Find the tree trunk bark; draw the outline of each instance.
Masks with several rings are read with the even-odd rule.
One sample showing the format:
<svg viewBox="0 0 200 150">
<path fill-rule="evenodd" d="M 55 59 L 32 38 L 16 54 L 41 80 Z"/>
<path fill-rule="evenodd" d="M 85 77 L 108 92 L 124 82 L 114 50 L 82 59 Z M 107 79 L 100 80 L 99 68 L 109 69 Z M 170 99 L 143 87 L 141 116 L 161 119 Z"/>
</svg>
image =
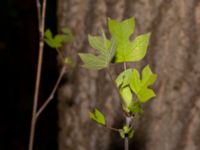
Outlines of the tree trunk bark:
<svg viewBox="0 0 200 150">
<path fill-rule="evenodd" d="M 139 150 L 200 150 L 200 92 L 199 88 L 200 82 L 200 49 L 199 45 L 200 41 L 200 1 L 196 0 L 134 0 L 68 0 L 58 0 L 58 29 L 67 26 L 71 28 L 75 36 L 73 44 L 67 45 L 63 50 L 77 62 L 77 67 L 67 75 L 65 82 L 59 91 L 59 147 L 60 150 L 94 150 L 123 149 L 123 142 L 118 135 L 107 130 L 91 122 L 88 117 L 88 113 L 92 108 L 96 107 L 103 111 L 107 118 L 108 124 L 120 127 L 123 123 L 118 96 L 111 84 L 108 76 L 105 71 L 89 71 L 80 67 L 80 61 L 77 56 L 78 52 L 92 51 L 88 46 L 87 38 L 87 34 L 99 34 L 101 28 L 107 29 L 107 17 L 121 20 L 133 16 L 136 18 L 136 34 L 140 34 L 148 32 L 152 32 L 151 41 L 147 55 L 141 63 L 135 63 L 133 67 L 141 67 L 148 63 L 158 75 L 158 80 L 155 87 L 157 97 L 149 103 L 145 104 L 144 108 L 145 112 L 143 117 L 139 120 L 135 136 L 131 142 L 130 149 Z M 122 67 L 113 67 L 112 73 L 116 76 L 116 72 Z"/>
</svg>

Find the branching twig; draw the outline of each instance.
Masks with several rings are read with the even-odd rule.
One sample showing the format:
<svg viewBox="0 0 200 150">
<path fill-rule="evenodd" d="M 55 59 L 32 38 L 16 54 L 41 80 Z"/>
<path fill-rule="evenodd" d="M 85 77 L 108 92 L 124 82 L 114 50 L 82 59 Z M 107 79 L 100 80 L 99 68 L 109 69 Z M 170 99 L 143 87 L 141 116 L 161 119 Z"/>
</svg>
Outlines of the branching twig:
<svg viewBox="0 0 200 150">
<path fill-rule="evenodd" d="M 54 87 L 51 93 L 47 99 L 44 103 L 38 110 L 36 114 L 36 118 L 40 117 L 39 116 L 50 102 L 54 97 L 55 93 L 62 78 L 66 71 L 66 66 L 63 66 L 63 67 L 58 78 Z"/>
<path fill-rule="evenodd" d="M 29 150 L 32 150 L 33 148 L 34 135 L 35 131 L 36 121 L 37 120 L 36 115 L 37 108 L 38 102 L 39 90 L 41 75 L 42 63 L 43 57 L 44 39 L 44 33 L 45 23 L 46 5 L 46 0 L 43 0 L 42 10 L 42 14 L 40 14 L 40 4 L 39 0 L 37 0 L 37 11 L 38 15 L 39 31 L 39 52 L 38 59 L 37 72 L 35 85 L 35 89 L 33 105 L 32 115 L 31 126 L 30 132 L 29 145 Z"/>
</svg>

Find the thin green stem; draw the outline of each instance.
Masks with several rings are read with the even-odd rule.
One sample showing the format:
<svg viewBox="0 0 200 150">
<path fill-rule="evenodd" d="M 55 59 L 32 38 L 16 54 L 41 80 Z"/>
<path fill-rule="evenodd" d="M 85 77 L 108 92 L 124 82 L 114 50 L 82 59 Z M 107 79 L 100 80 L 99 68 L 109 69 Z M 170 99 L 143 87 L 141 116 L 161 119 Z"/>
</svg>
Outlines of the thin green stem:
<svg viewBox="0 0 200 150">
<path fill-rule="evenodd" d="M 109 68 L 106 69 L 106 70 L 112 83 L 112 85 L 113 85 L 121 100 L 123 100 L 123 99 L 118 88 L 114 79 L 113 78 Z"/>
<path fill-rule="evenodd" d="M 120 129 L 114 128 L 107 125 L 105 126 L 103 126 L 113 131 L 118 132 L 120 131 Z"/>
</svg>

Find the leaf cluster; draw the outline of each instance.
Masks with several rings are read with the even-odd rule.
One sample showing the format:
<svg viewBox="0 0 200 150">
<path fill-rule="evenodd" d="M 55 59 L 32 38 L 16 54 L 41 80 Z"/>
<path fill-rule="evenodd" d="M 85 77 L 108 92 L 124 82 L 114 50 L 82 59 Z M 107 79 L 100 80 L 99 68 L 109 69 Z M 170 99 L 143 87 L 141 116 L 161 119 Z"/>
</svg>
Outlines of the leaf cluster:
<svg viewBox="0 0 200 150">
<path fill-rule="evenodd" d="M 150 33 L 143 34 L 136 37 L 132 41 L 131 38 L 135 29 L 135 18 L 130 18 L 120 22 L 112 19 L 108 19 L 108 27 L 111 38 L 107 38 L 104 32 L 99 36 L 95 36 L 89 35 L 88 40 L 91 47 L 96 50 L 96 53 L 80 53 L 79 55 L 84 64 L 83 63 L 83 67 L 94 70 L 98 70 L 103 69 L 109 67 L 110 63 L 116 63 L 114 64 L 122 63 L 131 62 L 137 62 L 143 59 L 146 55 L 150 37 Z M 146 65 L 142 70 L 141 76 L 137 69 L 133 68 L 126 69 L 126 66 L 124 69 L 116 78 L 116 86 L 120 94 L 121 99 L 122 103 L 122 107 L 125 113 L 129 116 L 133 116 L 133 118 L 135 114 L 143 114 L 142 104 L 148 101 L 155 96 L 155 92 L 149 87 L 156 81 L 157 75 L 153 73 L 149 65 Z M 106 125 L 105 117 L 97 108 L 94 113 L 90 112 L 90 119 L 101 125 Z M 130 126 L 126 124 L 123 128 L 118 130 L 122 138 L 123 138 L 127 135 L 132 138 L 134 131 Z"/>
</svg>

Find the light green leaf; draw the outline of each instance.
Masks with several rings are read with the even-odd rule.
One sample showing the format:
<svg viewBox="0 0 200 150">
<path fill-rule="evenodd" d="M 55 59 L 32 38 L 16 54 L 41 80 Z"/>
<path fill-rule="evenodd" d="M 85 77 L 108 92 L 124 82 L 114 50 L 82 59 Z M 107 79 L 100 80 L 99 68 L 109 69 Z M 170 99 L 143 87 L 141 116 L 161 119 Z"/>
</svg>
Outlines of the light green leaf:
<svg viewBox="0 0 200 150">
<path fill-rule="evenodd" d="M 130 86 L 132 90 L 137 96 L 140 102 L 144 103 L 145 102 L 149 100 L 150 98 L 155 97 L 155 94 L 153 90 L 148 88 L 151 85 L 156 81 L 157 75 L 152 73 L 151 69 L 150 68 L 148 64 L 143 70 L 142 73 L 142 81 L 140 78 L 139 72 L 135 69 L 133 70 L 132 77 L 130 82 Z"/>
<path fill-rule="evenodd" d="M 134 41 L 130 43 L 129 47 L 130 45 L 130 47 L 127 48 L 127 54 L 125 54 L 125 60 L 128 61 L 138 61 L 142 59 L 146 54 L 149 42 L 150 36 L 152 34 L 148 33 L 146 34 L 144 34 L 136 37 Z"/>
<path fill-rule="evenodd" d="M 63 41 L 66 42 L 71 42 L 74 38 L 72 31 L 67 27 L 65 27 L 62 29 L 63 35 L 62 33 L 63 39 Z"/>
<path fill-rule="evenodd" d="M 113 40 L 109 41 L 105 36 L 103 32 L 103 34 L 100 38 L 100 36 L 88 36 L 89 44 L 90 42 L 91 47 L 95 48 L 98 52 L 98 55 L 96 55 L 88 53 L 84 54 L 85 53 L 79 53 L 79 55 L 81 59 L 84 63 L 84 65 L 83 66 L 89 69 L 98 70 L 105 68 L 108 66 L 114 55 L 115 51 L 115 41 Z"/>
<path fill-rule="evenodd" d="M 117 86 L 120 87 L 120 86 L 123 87 L 129 84 L 130 83 L 130 79 L 132 74 L 132 69 L 128 69 L 124 71 L 117 76 L 116 81 Z"/>
<path fill-rule="evenodd" d="M 90 112 L 89 115 L 90 119 L 98 123 L 98 124 L 105 125 L 106 124 L 105 117 L 103 114 L 104 113 L 102 113 L 97 109 L 95 109 L 94 113 Z"/>
<path fill-rule="evenodd" d="M 50 29 L 47 29 L 45 32 L 45 37 L 49 39 L 53 38 L 52 37 L 52 33 Z"/>
<path fill-rule="evenodd" d="M 119 133 L 122 139 L 126 138 L 125 137 L 125 134 L 123 129 L 121 129 L 120 128 Z"/>
<path fill-rule="evenodd" d="M 121 22 L 115 21 L 117 20 L 109 19 L 108 22 L 108 27 L 111 34 L 114 39 L 118 42 L 122 41 L 121 40 L 125 41 L 129 40 L 129 38 L 134 31 L 135 25 L 135 20 L 134 18 L 131 18 L 127 19 Z"/>
<path fill-rule="evenodd" d="M 55 36 L 52 42 L 53 42 L 54 47 L 57 48 L 61 47 L 62 45 L 63 40 L 63 36 L 61 35 L 55 35 Z"/>
<path fill-rule="evenodd" d="M 131 138 L 132 138 L 134 134 L 134 130 L 131 128 L 130 128 L 126 125 L 124 125 L 122 130 L 121 128 L 119 131 L 119 133 L 122 139 L 123 138 L 124 140 L 126 133 L 130 139 Z"/>
<path fill-rule="evenodd" d="M 132 101 L 132 102 L 129 107 L 130 112 L 134 113 L 143 114 L 143 111 L 141 103 L 138 101 Z"/>
<path fill-rule="evenodd" d="M 123 104 L 126 111 L 130 106 L 132 102 L 132 94 L 131 89 L 127 86 L 125 87 L 120 89 L 120 93 L 123 99 Z"/>
<path fill-rule="evenodd" d="M 136 37 L 134 41 L 130 41 L 129 39 L 132 34 L 133 34 L 135 26 L 135 22 L 134 18 L 130 18 L 121 22 L 119 22 L 115 20 L 109 19 L 108 25 L 109 29 L 110 32 L 112 36 L 116 41 L 116 45 L 117 45 L 115 57 L 115 62 L 119 63 L 122 62 L 127 62 L 138 61 L 142 59 L 145 55 L 147 50 L 148 42 L 149 44 L 150 33 L 149 33 Z"/>
<path fill-rule="evenodd" d="M 124 133 L 127 134 L 128 134 L 131 129 L 126 125 L 124 125 L 123 128 Z"/>
<path fill-rule="evenodd" d="M 58 34 L 53 37 L 52 33 L 50 29 L 47 29 L 45 32 L 45 39 L 44 39 L 48 46 L 50 46 L 52 48 L 57 48 L 55 49 L 61 48 L 63 43 L 65 42 L 69 42 L 71 39 L 72 35 L 71 31 L 69 34 L 69 31 L 65 31 L 68 30 L 64 28 L 63 31 L 64 31 L 63 34 Z"/>
</svg>

